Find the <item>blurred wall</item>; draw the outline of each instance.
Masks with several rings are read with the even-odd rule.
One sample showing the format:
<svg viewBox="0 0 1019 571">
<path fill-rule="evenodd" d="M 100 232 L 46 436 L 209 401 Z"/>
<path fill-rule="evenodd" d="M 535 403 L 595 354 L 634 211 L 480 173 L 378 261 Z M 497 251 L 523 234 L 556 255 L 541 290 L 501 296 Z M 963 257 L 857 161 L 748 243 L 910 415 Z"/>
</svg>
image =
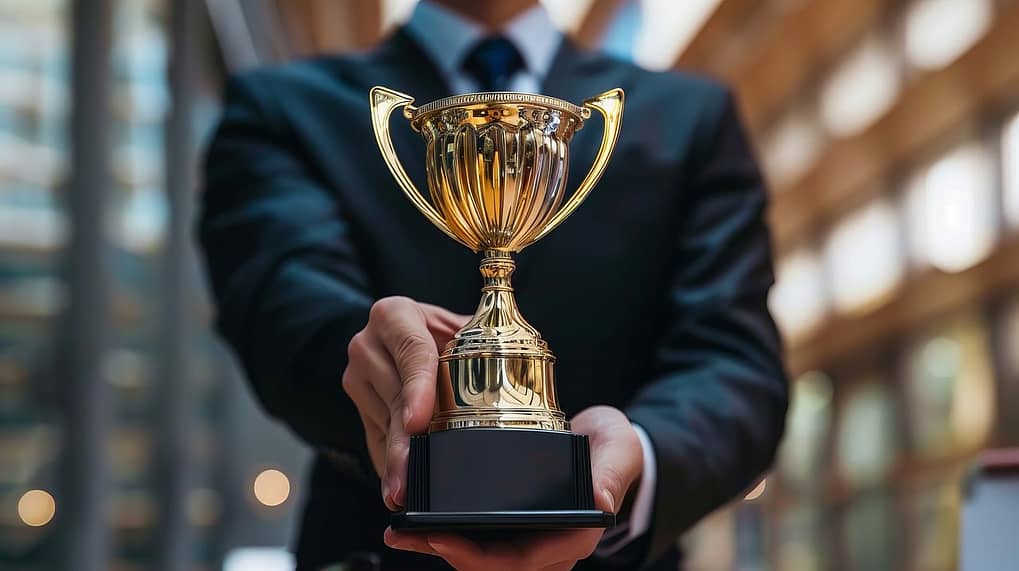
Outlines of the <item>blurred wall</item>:
<svg viewBox="0 0 1019 571">
<path fill-rule="evenodd" d="M 218 569 L 229 552 L 254 545 L 283 549 L 293 536 L 308 451 L 282 427 L 267 419 L 209 327 L 211 311 L 192 245 L 193 199 L 197 182 L 197 154 L 217 115 L 222 62 L 205 3 L 192 0 L 111 0 L 107 1 L 11 0 L 0 3 L 0 569 Z"/>
<path fill-rule="evenodd" d="M 708 518 L 683 539 L 692 569 L 952 569 L 957 563 L 961 481 L 977 451 L 1019 441 L 1019 51 L 1019 2 L 1005 0 L 547 0 L 549 12 L 577 41 L 655 69 L 677 68 L 718 77 L 733 85 L 770 184 L 778 279 L 770 302 L 786 337 L 788 366 L 796 378 L 787 437 L 773 472 L 744 498 Z M 408 15 L 414 0 L 8 0 L 0 5 L 0 569 L 149 569 L 287 567 L 285 553 L 300 505 L 306 448 L 260 411 L 209 325 L 212 312 L 191 243 L 198 152 L 216 119 L 221 81 L 229 72 L 317 53 L 367 49 Z"/>
</svg>

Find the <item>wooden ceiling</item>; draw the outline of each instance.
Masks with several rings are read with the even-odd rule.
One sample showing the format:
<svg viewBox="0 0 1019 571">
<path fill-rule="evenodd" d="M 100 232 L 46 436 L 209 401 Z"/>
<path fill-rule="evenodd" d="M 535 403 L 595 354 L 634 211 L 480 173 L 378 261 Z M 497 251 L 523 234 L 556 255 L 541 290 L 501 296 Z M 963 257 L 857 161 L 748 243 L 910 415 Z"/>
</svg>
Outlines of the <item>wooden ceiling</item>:
<svg viewBox="0 0 1019 571">
<path fill-rule="evenodd" d="M 370 48 L 382 37 L 382 26 L 383 4 L 381 0 L 272 0 L 283 24 L 287 43 L 295 55 L 304 56 L 317 53 L 353 51 Z"/>
<path fill-rule="evenodd" d="M 773 188 L 771 222 L 779 252 L 814 243 L 844 213 L 901 182 L 903 174 L 938 152 L 959 132 L 981 132 L 1007 109 L 1019 108 L 1019 2 L 1002 3 L 990 30 L 972 49 L 947 67 L 910 78 L 891 109 L 857 136 L 828 140 L 815 163 L 796 181 Z M 718 76 L 735 86 L 752 132 L 761 134 L 805 92 L 810 92 L 836 59 L 876 27 L 902 3 L 891 0 L 801 0 L 779 13 L 768 13 L 759 1 L 725 0 L 676 64 Z M 930 270 L 913 276 L 883 304 L 864 315 L 850 317 L 832 316 L 815 333 L 789 347 L 789 366 L 793 373 L 822 368 L 886 344 L 955 311 L 987 301 L 1019 287 L 1019 265 L 1014 263 L 1019 245 L 1013 239 L 1002 244 L 991 258 L 957 275 Z M 744 29 L 736 57 L 722 46 L 728 37 L 739 36 Z"/>
</svg>

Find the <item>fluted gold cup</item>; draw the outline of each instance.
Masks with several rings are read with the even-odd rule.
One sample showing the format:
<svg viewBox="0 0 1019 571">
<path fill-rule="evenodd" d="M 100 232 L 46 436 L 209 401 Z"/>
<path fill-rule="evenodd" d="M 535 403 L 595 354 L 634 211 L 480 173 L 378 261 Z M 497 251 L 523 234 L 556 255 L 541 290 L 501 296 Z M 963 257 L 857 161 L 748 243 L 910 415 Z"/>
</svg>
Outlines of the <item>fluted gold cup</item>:
<svg viewBox="0 0 1019 571">
<path fill-rule="evenodd" d="M 551 232 L 578 208 L 599 181 L 613 152 L 621 126 L 624 97 L 622 89 L 613 89 L 589 99 L 579 106 L 553 97 L 515 92 L 477 93 L 450 97 L 415 107 L 412 97 L 380 86 L 370 91 L 371 116 L 375 137 L 386 164 L 407 198 L 438 230 L 482 256 L 480 267 L 483 278 L 480 303 L 472 319 L 457 332 L 440 356 L 437 389 L 437 409 L 429 428 L 430 435 L 461 429 L 498 429 L 569 433 L 569 425 L 556 400 L 553 354 L 537 330 L 524 319 L 517 307 L 510 279 L 515 267 L 512 256 Z M 396 109 L 425 140 L 429 201 L 414 185 L 397 157 L 390 131 L 390 117 Z M 591 168 L 577 190 L 567 196 L 566 188 L 570 141 L 594 110 L 605 118 L 600 148 Z"/>
</svg>

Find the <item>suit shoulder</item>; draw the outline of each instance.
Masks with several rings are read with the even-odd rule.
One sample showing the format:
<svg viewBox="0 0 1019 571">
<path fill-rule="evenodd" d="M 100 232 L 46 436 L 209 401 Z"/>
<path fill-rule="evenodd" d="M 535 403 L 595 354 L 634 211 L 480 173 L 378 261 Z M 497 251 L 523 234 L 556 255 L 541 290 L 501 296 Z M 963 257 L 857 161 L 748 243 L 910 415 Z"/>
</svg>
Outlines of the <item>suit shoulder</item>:
<svg viewBox="0 0 1019 571">
<path fill-rule="evenodd" d="M 296 60 L 282 64 L 259 66 L 231 74 L 227 82 L 227 90 L 228 97 L 232 89 L 241 89 L 258 98 L 266 97 L 270 94 L 283 95 L 301 92 L 353 88 L 355 73 L 359 65 L 365 65 L 370 54 L 351 54 L 340 56 L 322 56 Z"/>
<path fill-rule="evenodd" d="M 648 86 L 663 96 L 668 97 L 681 97 L 685 102 L 698 103 L 711 107 L 718 106 L 730 97 L 731 90 L 729 86 L 723 82 L 711 77 L 681 70 L 649 70 L 634 66 L 635 82 L 640 85 Z"/>
<path fill-rule="evenodd" d="M 632 102 L 635 108 L 671 109 L 669 124 L 687 126 L 700 137 L 708 137 L 736 106 L 731 88 L 723 82 L 711 77 L 680 70 L 655 71 L 633 66 L 632 93 L 628 93 L 628 102 Z"/>
<path fill-rule="evenodd" d="M 588 52 L 586 64 L 592 68 L 620 75 L 628 79 L 624 82 L 629 86 L 627 96 L 643 101 L 649 99 L 657 103 L 682 102 L 684 107 L 702 112 L 721 109 L 731 97 L 731 89 L 727 84 L 712 77 L 681 70 L 651 70 L 641 67 L 634 63 L 605 53 Z"/>
</svg>

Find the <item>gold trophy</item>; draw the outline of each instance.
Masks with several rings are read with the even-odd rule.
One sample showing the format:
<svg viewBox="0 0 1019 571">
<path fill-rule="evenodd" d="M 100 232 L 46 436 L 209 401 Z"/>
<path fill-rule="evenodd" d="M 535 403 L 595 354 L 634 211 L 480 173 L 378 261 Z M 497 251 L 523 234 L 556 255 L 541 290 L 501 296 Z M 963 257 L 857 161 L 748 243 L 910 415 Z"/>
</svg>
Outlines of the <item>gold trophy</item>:
<svg viewBox="0 0 1019 571">
<path fill-rule="evenodd" d="M 392 515 L 395 529 L 489 529 L 605 527 L 614 524 L 614 515 L 594 509 L 588 438 L 569 432 L 569 424 L 557 403 L 554 382 L 554 356 L 537 330 L 524 319 L 517 308 L 510 279 L 516 265 L 511 256 L 548 234 L 574 212 L 598 182 L 613 151 L 620 130 L 624 96 L 622 89 L 613 89 L 577 105 L 548 96 L 511 92 L 476 93 L 445 98 L 415 108 L 412 96 L 376 86 L 370 92 L 371 120 L 382 156 L 401 189 L 424 216 L 448 236 L 482 256 L 480 268 L 483 278 L 481 301 L 472 319 L 459 331 L 441 354 L 437 385 L 437 409 L 426 435 L 412 437 L 408 467 L 406 511 Z M 400 107 L 411 128 L 422 134 L 426 144 L 426 173 L 431 202 L 414 186 L 398 158 L 390 135 L 389 116 Z M 601 145 L 588 174 L 574 193 L 566 199 L 569 142 L 594 109 L 605 121 Z"/>
</svg>

